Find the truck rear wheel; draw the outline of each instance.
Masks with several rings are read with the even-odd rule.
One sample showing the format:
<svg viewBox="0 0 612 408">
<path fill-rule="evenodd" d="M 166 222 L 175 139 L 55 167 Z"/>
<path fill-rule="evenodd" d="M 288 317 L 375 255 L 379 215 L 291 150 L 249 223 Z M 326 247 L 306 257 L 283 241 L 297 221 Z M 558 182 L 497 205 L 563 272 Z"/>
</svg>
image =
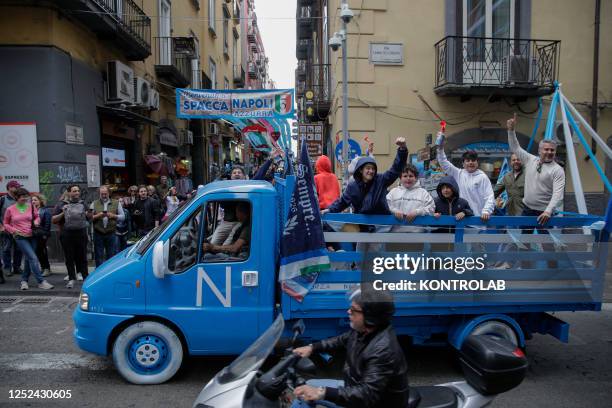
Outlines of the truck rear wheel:
<svg viewBox="0 0 612 408">
<path fill-rule="evenodd" d="M 132 324 L 123 330 L 115 340 L 112 351 L 113 360 L 117 369 L 126 380 L 134 384 L 161 384 L 174 376 L 180 367 L 183 359 L 183 348 L 180 340 L 174 331 L 161 323 L 150 321 L 145 321 Z"/>
<path fill-rule="evenodd" d="M 519 344 L 518 337 L 513 328 L 509 325 L 501 321 L 495 320 L 489 320 L 479 324 L 472 330 L 471 335 L 491 335 L 495 336 L 500 337 L 509 341 L 516 346 Z"/>
</svg>

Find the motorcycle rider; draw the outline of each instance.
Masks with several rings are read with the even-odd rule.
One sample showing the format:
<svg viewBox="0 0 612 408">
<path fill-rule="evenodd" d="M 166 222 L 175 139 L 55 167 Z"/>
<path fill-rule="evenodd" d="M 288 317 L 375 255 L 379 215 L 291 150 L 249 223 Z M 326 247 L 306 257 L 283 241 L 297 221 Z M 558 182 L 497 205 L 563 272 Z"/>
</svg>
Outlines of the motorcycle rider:
<svg viewBox="0 0 612 408">
<path fill-rule="evenodd" d="M 295 396 L 304 401 L 324 400 L 348 408 L 352 407 L 369 408 L 381 407 L 388 408 L 408 406 L 409 392 L 406 361 L 391 323 L 395 308 L 392 296 L 386 292 L 369 289 L 355 292 L 352 298 L 352 302 L 348 312 L 351 330 L 339 336 L 295 349 L 294 353 L 302 357 L 308 357 L 314 352 L 326 352 L 346 349 L 346 360 L 343 370 L 344 384 L 337 382 L 338 387 L 326 386 L 318 387 L 314 386 L 316 381 L 297 387 L 294 391 Z M 334 381 L 320 381 L 320 383 L 330 384 Z M 294 406 L 300 406 L 298 401 Z"/>
</svg>

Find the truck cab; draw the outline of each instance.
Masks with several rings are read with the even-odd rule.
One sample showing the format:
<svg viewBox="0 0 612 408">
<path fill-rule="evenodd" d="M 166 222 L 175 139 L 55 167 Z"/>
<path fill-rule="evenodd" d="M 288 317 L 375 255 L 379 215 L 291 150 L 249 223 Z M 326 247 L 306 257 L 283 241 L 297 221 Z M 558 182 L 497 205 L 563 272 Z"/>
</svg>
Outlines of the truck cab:
<svg viewBox="0 0 612 408">
<path fill-rule="evenodd" d="M 270 183 L 257 181 L 227 181 L 213 183 L 199 189 L 196 195 L 184 204 L 166 221 L 134 245 L 99 267 L 84 283 L 78 306 L 74 314 L 76 343 L 84 350 L 101 355 L 111 354 L 120 373 L 130 382 L 144 384 L 163 382 L 175 374 L 184 355 L 216 355 L 239 354 L 272 323 L 274 314 L 276 234 L 278 214 L 278 194 Z M 245 244 L 238 253 L 205 252 L 206 244 L 214 240 L 218 248 L 237 240 L 233 235 L 240 234 Z M 247 219 L 237 220 L 237 206 L 248 213 Z"/>
</svg>

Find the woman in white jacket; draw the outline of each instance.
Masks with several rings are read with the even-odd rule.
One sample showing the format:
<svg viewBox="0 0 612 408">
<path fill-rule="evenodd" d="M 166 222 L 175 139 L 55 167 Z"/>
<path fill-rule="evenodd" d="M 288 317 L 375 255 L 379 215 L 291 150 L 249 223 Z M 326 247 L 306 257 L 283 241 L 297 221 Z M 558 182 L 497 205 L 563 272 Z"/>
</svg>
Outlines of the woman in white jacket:
<svg viewBox="0 0 612 408">
<path fill-rule="evenodd" d="M 411 222 L 418 216 L 433 215 L 435 207 L 434 200 L 427 190 L 421 187 L 418 178 L 418 169 L 413 165 L 408 163 L 402 172 L 400 180 L 400 185 L 389 192 L 386 197 L 389 208 L 396 218 L 404 221 Z M 391 232 L 423 232 L 423 228 L 412 226 L 394 226 Z"/>
</svg>

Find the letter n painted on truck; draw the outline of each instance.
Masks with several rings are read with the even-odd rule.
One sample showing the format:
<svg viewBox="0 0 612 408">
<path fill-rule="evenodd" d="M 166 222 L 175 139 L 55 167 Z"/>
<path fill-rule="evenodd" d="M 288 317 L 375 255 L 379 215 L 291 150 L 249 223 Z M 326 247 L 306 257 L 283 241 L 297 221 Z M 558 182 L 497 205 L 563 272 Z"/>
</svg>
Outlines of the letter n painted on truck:
<svg viewBox="0 0 612 408">
<path fill-rule="evenodd" d="M 231 307 L 231 267 L 226 265 L 225 272 L 225 291 L 226 295 L 224 296 L 206 272 L 203 267 L 198 267 L 197 272 L 197 282 L 196 303 L 196 307 L 202 307 L 202 295 L 204 282 L 208 286 L 219 301 L 224 307 L 229 308 Z"/>
</svg>

